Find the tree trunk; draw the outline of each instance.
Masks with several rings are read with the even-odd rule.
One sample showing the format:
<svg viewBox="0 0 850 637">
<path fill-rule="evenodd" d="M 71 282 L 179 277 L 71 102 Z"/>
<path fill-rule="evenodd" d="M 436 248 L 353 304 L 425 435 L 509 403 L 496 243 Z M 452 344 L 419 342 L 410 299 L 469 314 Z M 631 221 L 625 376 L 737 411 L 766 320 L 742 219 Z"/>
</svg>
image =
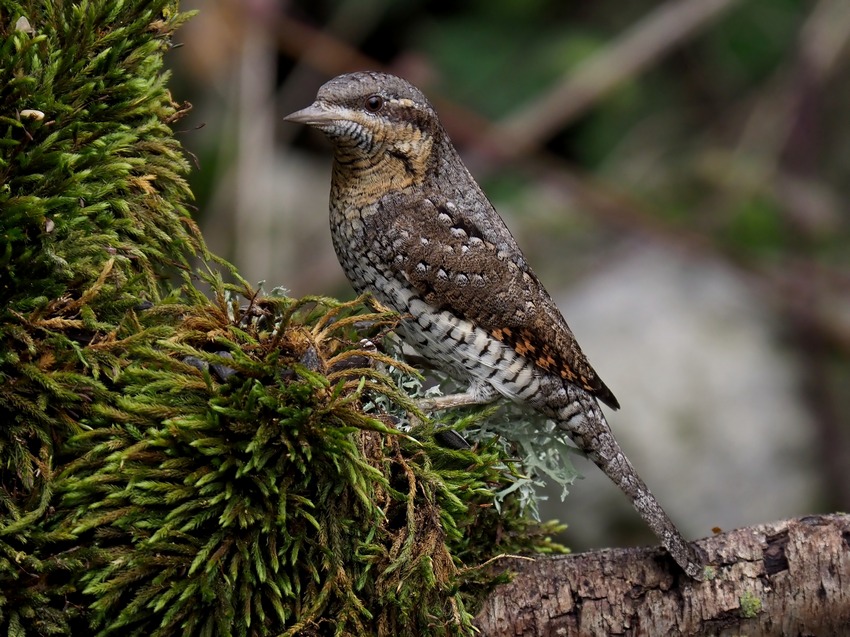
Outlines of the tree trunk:
<svg viewBox="0 0 850 637">
<path fill-rule="evenodd" d="M 531 561 L 513 560 L 509 567 L 517 573 L 512 582 L 495 589 L 475 620 L 483 635 L 490 637 L 597 635 L 850 635 L 850 515 L 836 514 L 800 518 L 721 533 L 697 543 L 706 553 L 713 571 L 704 582 L 690 581 L 660 549 L 631 549 L 603 550 L 568 556 Z"/>
</svg>

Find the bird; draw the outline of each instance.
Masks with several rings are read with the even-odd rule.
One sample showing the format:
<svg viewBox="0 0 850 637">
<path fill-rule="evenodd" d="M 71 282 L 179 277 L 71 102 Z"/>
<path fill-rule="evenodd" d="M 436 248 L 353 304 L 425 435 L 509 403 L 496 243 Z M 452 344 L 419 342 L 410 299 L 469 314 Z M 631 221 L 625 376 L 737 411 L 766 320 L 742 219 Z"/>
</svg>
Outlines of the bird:
<svg viewBox="0 0 850 637">
<path fill-rule="evenodd" d="M 506 225 L 463 162 L 427 97 L 408 81 L 388 73 L 364 71 L 335 76 L 319 88 L 314 103 L 283 118 L 321 131 L 334 149 L 329 205 L 332 242 L 343 270 L 357 293 L 367 293 L 402 316 L 396 332 L 424 359 L 456 380 L 464 391 L 423 401 L 421 407 L 429 411 L 485 404 L 503 397 L 527 406 L 550 419 L 618 486 L 684 572 L 695 580 L 703 579 L 703 560 L 676 527 L 619 446 L 598 402 L 618 410 L 618 401 L 587 360 L 561 312 L 535 273 Z"/>
</svg>

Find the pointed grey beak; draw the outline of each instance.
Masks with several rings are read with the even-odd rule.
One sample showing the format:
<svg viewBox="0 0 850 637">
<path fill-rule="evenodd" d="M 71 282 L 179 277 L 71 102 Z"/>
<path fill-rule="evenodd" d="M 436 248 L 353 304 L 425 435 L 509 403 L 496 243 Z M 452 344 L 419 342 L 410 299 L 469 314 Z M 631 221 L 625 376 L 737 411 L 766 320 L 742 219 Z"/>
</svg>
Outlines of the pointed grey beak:
<svg viewBox="0 0 850 637">
<path fill-rule="evenodd" d="M 339 119 L 339 114 L 327 109 L 320 102 L 315 102 L 309 106 L 288 115 L 283 118 L 286 121 L 314 126 L 316 126 L 329 123 Z"/>
</svg>

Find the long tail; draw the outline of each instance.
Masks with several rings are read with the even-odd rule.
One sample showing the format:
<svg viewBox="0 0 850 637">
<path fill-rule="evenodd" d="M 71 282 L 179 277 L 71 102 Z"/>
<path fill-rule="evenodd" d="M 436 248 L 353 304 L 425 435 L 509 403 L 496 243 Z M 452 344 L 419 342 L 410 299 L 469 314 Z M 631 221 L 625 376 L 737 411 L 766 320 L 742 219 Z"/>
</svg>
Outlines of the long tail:
<svg viewBox="0 0 850 637">
<path fill-rule="evenodd" d="M 671 556 L 692 579 L 703 580 L 703 563 L 692 546 L 688 544 L 623 452 L 613 435 L 601 409 L 595 399 L 580 388 L 570 387 L 567 391 L 570 400 L 567 405 L 559 408 L 557 412 L 558 425 L 565 430 L 573 441 L 630 499 L 635 509 L 658 537 Z"/>
</svg>

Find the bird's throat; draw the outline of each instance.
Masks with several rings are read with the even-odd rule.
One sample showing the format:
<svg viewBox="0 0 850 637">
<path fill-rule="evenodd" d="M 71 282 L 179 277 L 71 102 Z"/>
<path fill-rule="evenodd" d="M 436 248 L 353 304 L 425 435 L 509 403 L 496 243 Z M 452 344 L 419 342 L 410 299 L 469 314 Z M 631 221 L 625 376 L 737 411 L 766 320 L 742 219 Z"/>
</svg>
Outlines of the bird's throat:
<svg viewBox="0 0 850 637">
<path fill-rule="evenodd" d="M 401 191 L 421 183 L 425 175 L 424 165 L 407 155 L 399 153 L 385 153 L 379 158 L 354 160 L 346 155 L 335 154 L 332 172 L 332 188 L 355 206 L 363 205 L 391 192 Z"/>
</svg>

